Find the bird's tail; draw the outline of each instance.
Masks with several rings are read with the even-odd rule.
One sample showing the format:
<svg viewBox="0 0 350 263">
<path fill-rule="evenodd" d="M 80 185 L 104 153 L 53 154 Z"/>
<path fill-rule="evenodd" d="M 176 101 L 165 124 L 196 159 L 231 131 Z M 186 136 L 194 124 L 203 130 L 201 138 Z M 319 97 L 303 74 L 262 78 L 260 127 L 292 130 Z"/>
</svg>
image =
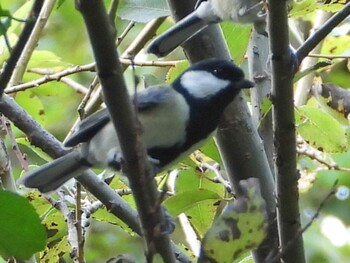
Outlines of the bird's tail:
<svg viewBox="0 0 350 263">
<path fill-rule="evenodd" d="M 81 158 L 79 151 L 73 151 L 63 156 L 36 169 L 25 174 L 19 181 L 22 184 L 29 188 L 37 188 L 40 192 L 44 193 L 49 192 L 55 190 L 66 182 L 70 179 L 80 174 L 84 171 L 89 168 L 88 164 L 85 160 Z"/>
<path fill-rule="evenodd" d="M 180 21 L 174 26 L 151 42 L 147 50 L 148 52 L 156 55 L 159 57 L 163 57 L 173 51 L 174 49 L 211 23 L 216 22 L 218 18 L 216 19 L 214 14 L 213 14 L 209 3 L 203 2 L 196 10 Z"/>
</svg>

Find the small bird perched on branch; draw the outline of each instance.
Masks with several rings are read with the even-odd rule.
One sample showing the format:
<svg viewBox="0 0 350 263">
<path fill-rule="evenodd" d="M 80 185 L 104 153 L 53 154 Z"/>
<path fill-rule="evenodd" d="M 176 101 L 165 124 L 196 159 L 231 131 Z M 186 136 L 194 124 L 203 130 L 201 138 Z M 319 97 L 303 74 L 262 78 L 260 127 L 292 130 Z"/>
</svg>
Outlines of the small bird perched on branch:
<svg viewBox="0 0 350 263">
<path fill-rule="evenodd" d="M 265 21 L 266 16 L 265 5 L 264 1 L 260 0 L 198 0 L 194 11 L 178 22 L 175 25 L 152 41 L 147 49 L 148 52 L 156 55 L 159 57 L 165 56 L 171 52 L 177 47 L 203 29 L 209 25 L 221 22 L 222 21 L 232 21 L 238 23 L 256 23 L 258 24 Z M 256 28 L 259 33 L 266 35 L 264 25 L 261 29 L 258 25 Z"/>
<path fill-rule="evenodd" d="M 229 61 L 217 59 L 208 59 L 192 65 L 186 70 L 170 85 L 165 85 L 152 86 L 137 93 L 136 106 L 139 119 L 143 129 L 142 137 L 148 154 L 151 159 L 155 160 L 154 165 L 157 171 L 163 170 L 178 162 L 203 145 L 206 140 L 211 137 L 217 128 L 223 111 L 239 92 L 242 89 L 253 87 L 253 83 L 245 78 L 242 70 Z M 82 121 L 77 130 L 65 143 L 65 147 L 72 147 L 80 144 L 79 148 L 26 174 L 20 181 L 29 188 L 37 188 L 43 193 L 55 190 L 68 180 L 79 175 L 85 170 L 91 167 L 111 167 L 115 168 L 122 157 L 118 139 L 107 109 L 103 109 L 93 114 Z"/>
</svg>

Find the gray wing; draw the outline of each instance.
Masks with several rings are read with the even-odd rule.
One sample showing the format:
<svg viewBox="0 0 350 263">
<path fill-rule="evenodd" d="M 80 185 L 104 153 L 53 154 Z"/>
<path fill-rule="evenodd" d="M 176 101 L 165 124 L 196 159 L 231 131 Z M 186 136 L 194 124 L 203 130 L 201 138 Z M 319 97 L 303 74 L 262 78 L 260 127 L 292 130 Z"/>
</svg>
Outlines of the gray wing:
<svg viewBox="0 0 350 263">
<path fill-rule="evenodd" d="M 107 109 L 103 109 L 89 116 L 85 119 L 81 121 L 76 132 L 71 135 L 65 142 L 64 145 L 67 147 L 71 147 L 76 145 L 80 143 L 86 142 L 90 140 L 104 127 L 109 123 L 110 119 L 109 113 Z M 133 101 L 136 102 L 139 114 L 142 114 L 143 111 L 147 111 L 156 107 L 161 104 L 166 102 L 168 97 L 171 96 L 172 90 L 170 87 L 155 86 L 143 90 L 137 93 L 137 96 L 133 96 Z"/>
<path fill-rule="evenodd" d="M 133 97 L 134 102 L 136 102 L 138 112 L 142 114 L 142 111 L 144 111 L 152 109 L 162 104 L 167 102 L 169 97 L 172 95 L 173 90 L 172 88 L 168 86 L 158 85 L 159 86 L 155 86 L 148 88 L 147 88 L 139 92 L 134 96 Z"/>
<path fill-rule="evenodd" d="M 109 113 L 107 109 L 103 109 L 99 111 L 98 111 L 81 121 L 76 132 L 71 135 L 65 142 L 64 145 L 67 147 L 71 147 L 83 142 L 87 142 L 110 121 L 110 118 Z"/>
</svg>

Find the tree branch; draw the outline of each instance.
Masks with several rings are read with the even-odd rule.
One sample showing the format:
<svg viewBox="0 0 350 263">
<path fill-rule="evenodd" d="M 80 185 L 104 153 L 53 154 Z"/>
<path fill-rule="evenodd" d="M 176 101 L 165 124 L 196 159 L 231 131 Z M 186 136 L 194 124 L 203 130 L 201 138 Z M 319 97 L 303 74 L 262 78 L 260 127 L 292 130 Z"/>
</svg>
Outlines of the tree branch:
<svg viewBox="0 0 350 263">
<path fill-rule="evenodd" d="M 319 42 L 320 42 L 340 23 L 350 14 L 350 2 L 349 2 L 338 12 L 331 18 L 318 30 L 304 42 L 304 44 L 298 49 L 296 53 L 299 63 L 317 46 Z"/>
<path fill-rule="evenodd" d="M 0 101 L 0 111 L 18 128 L 26 134 L 32 145 L 40 148 L 53 158 L 57 158 L 67 153 L 67 151 L 57 139 L 43 128 L 23 109 L 10 97 L 8 95 L 4 94 Z M 84 187 L 106 206 L 107 210 L 120 219 L 139 235 L 141 235 L 141 229 L 139 223 L 138 215 L 136 211 L 130 207 L 128 203 L 122 198 L 95 174 L 90 169 L 77 178 L 77 179 Z M 191 262 L 189 258 L 183 253 L 173 244 L 172 245 L 173 249 L 177 257 L 180 262 Z"/>
<path fill-rule="evenodd" d="M 34 50 L 38 44 L 38 41 L 44 28 L 53 9 L 56 3 L 56 0 L 46 0 L 43 5 L 40 12 L 39 16 L 36 21 L 33 29 L 28 40 L 25 45 L 18 60 L 14 71 L 9 82 L 9 86 L 15 85 L 21 82 L 29 61 L 32 54 Z"/>
<path fill-rule="evenodd" d="M 3 93 L 12 75 L 18 61 L 29 38 L 30 37 L 36 22 L 38 16 L 43 6 L 44 0 L 36 0 L 33 5 L 32 9 L 27 19 L 24 27 L 14 49 L 13 49 L 9 58 L 5 64 L 4 68 L 0 77 L 0 98 Z"/>
<path fill-rule="evenodd" d="M 309 95 L 310 89 L 314 80 L 315 74 L 314 72 L 308 72 L 310 73 L 300 79 L 297 84 L 294 97 L 296 106 L 300 106 L 306 104 Z M 312 32 L 321 27 L 331 16 L 331 14 L 323 11 L 324 10 L 319 10 L 316 14 L 316 21 L 311 32 Z M 317 58 L 307 57 L 303 59 L 303 60 L 299 70 L 299 73 L 304 71 L 312 67 L 314 67 L 318 60 Z M 323 39 L 311 50 L 314 52 L 320 52 L 322 48 Z"/>
<path fill-rule="evenodd" d="M 105 98 L 105 102 L 118 136 L 125 163 L 125 168 L 139 213 L 146 243 L 147 253 L 147 260 L 152 261 L 153 253 L 159 253 L 165 262 L 175 262 L 175 257 L 170 244 L 169 236 L 162 231 L 157 231 L 157 229 L 163 229 L 166 224 L 165 222 L 164 213 L 159 204 L 159 196 L 153 176 L 153 172 L 147 158 L 147 154 L 140 135 L 141 128 L 137 124 L 137 119 L 124 82 L 123 73 L 117 53 L 111 24 L 103 3 L 98 0 L 77 0 L 76 5 L 84 19 L 92 47 L 100 80 Z"/>
<path fill-rule="evenodd" d="M 245 99 L 241 92 L 225 111 L 216 136 L 216 141 L 233 189 L 236 194 L 240 193 L 238 182 L 243 179 L 251 177 L 255 177 L 259 178 L 262 194 L 267 203 L 268 211 L 271 220 L 269 223 L 274 226 L 275 199 L 273 195 L 274 189 L 274 185 L 273 176 L 260 138 L 252 119 Z M 183 44 L 184 50 L 187 56 L 192 63 L 206 58 L 213 57 L 225 59 L 231 59 L 219 25 L 210 25 L 199 33 Z M 193 11 L 193 8 L 196 1 L 180 0 L 167 0 L 176 21 L 177 21 Z M 274 235 L 270 235 L 267 246 L 254 252 L 255 259 L 264 259 L 274 246 L 277 249 Z"/>
<path fill-rule="evenodd" d="M 288 244 L 297 235 L 301 228 L 298 201 L 298 173 L 296 167 L 296 140 L 294 120 L 293 81 L 294 73 L 290 70 L 293 65 L 293 60 L 289 46 L 288 25 L 287 2 L 278 0 L 268 0 L 269 9 L 268 26 L 268 32 L 270 43 L 270 47 L 272 71 L 272 91 L 274 131 L 275 163 L 277 202 L 277 219 L 279 228 L 280 246 L 282 252 Z M 301 263 L 305 262 L 304 249 L 301 235 L 293 244 L 283 258 L 283 262 L 292 262 Z"/>
</svg>

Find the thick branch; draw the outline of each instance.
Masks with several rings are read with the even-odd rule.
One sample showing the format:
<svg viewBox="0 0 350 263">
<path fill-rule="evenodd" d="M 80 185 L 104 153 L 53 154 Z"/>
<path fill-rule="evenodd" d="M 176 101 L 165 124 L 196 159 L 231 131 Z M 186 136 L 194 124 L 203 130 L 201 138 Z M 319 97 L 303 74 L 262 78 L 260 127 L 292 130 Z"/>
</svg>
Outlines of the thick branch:
<svg viewBox="0 0 350 263">
<path fill-rule="evenodd" d="M 301 228 L 298 201 L 298 175 L 296 167 L 296 141 L 294 119 L 293 86 L 293 72 L 290 70 L 293 65 L 291 53 L 289 49 L 287 2 L 278 0 L 269 0 L 268 3 L 270 12 L 269 13 L 268 25 L 272 70 L 272 89 L 274 130 L 275 162 L 276 183 L 278 215 L 277 221 L 279 226 L 280 245 L 282 252 L 290 242 L 299 232 Z M 301 263 L 305 262 L 304 250 L 302 237 L 299 237 L 293 244 L 283 258 L 284 262 L 292 262 Z"/>
<path fill-rule="evenodd" d="M 137 126 L 137 119 L 124 83 L 123 74 L 116 49 L 112 27 L 106 11 L 102 1 L 95 0 L 77 0 L 76 4 L 84 19 L 94 54 L 99 78 L 102 86 L 105 98 L 105 102 L 109 111 L 120 142 L 128 178 L 132 189 L 142 224 L 148 252 L 148 261 L 152 258 L 153 253 L 159 252 L 165 262 L 175 262 L 175 257 L 171 249 L 169 237 L 161 231 L 156 231 L 156 229 L 161 229 L 165 224 L 163 212 L 159 205 L 159 196 L 150 166 L 147 160 L 147 154 L 140 135 L 140 127 Z"/>
<path fill-rule="evenodd" d="M 268 211 L 274 219 L 275 201 L 273 194 L 274 188 L 273 176 L 268 163 L 261 140 L 252 121 L 246 101 L 241 93 L 229 106 L 225 112 L 216 137 L 216 141 L 227 172 L 228 172 L 234 192 L 239 193 L 240 191 L 238 184 L 239 180 L 255 177 L 259 178 L 262 194 L 268 205 Z M 211 25 L 183 44 L 184 49 L 187 56 L 191 62 L 202 60 L 206 58 L 213 57 L 227 59 L 231 59 L 219 25 Z M 175 20 L 179 20 L 193 10 L 193 6 L 196 1 L 180 0 L 168 0 L 168 2 Z M 255 252 L 255 258 L 262 261 L 273 248 L 276 247 L 275 237 L 272 235 L 268 237 L 267 246 Z M 275 225 L 272 220 L 270 225 Z"/>
</svg>

